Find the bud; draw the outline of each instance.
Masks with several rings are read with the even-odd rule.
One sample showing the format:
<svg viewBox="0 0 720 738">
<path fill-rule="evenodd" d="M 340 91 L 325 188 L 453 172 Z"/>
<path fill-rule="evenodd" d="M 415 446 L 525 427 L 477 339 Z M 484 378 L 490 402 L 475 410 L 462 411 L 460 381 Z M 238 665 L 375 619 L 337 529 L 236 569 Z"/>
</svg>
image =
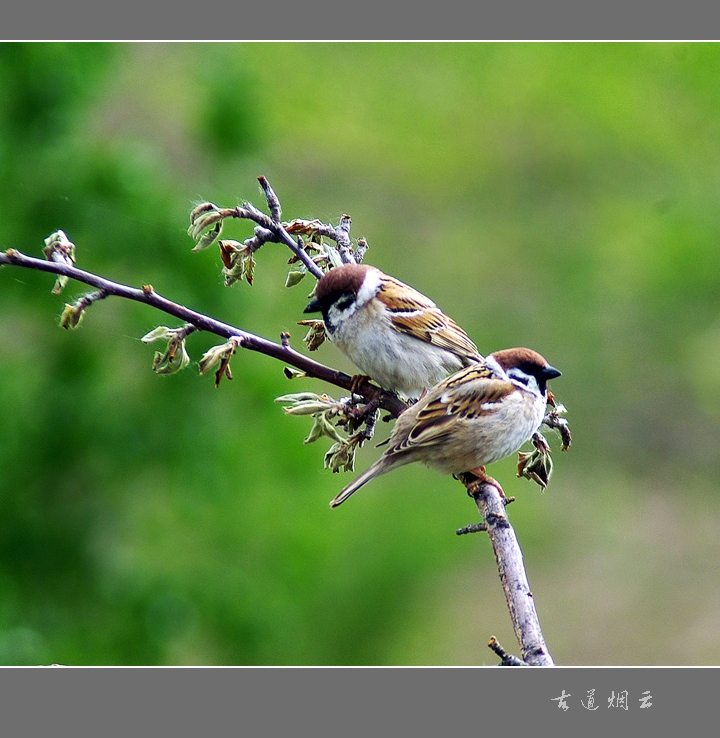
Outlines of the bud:
<svg viewBox="0 0 720 738">
<path fill-rule="evenodd" d="M 225 286 L 230 286 L 236 282 L 245 279 L 252 287 L 254 276 L 254 271 L 256 263 L 253 257 L 251 249 L 246 245 L 241 246 L 238 242 L 226 241 L 222 241 L 221 245 L 223 262 L 225 265 L 222 272 L 225 276 Z M 239 248 L 234 245 L 238 244 Z"/>
<path fill-rule="evenodd" d="M 244 275 L 246 280 L 248 284 L 252 286 L 254 277 L 254 271 L 256 264 L 251 251 L 247 257 L 245 261 L 245 271 Z"/>
<path fill-rule="evenodd" d="M 316 238 L 319 238 L 320 232 L 326 231 L 326 225 L 317 219 L 310 220 L 300 219 L 295 219 L 286 224 L 285 228 L 288 233 L 305 235 L 310 237 L 314 242 Z"/>
<path fill-rule="evenodd" d="M 326 244 L 323 244 L 321 249 L 327 256 L 333 268 L 334 267 L 338 267 L 343 265 L 343 261 L 338 250 L 334 247 Z"/>
<path fill-rule="evenodd" d="M 166 326 L 159 326 L 141 338 L 144 343 L 150 343 L 156 341 L 167 341 L 167 346 L 164 352 L 156 351 L 153 362 L 153 371 L 157 374 L 167 375 L 176 373 L 187 366 L 191 360 L 185 348 L 186 327 L 172 329 Z"/>
<path fill-rule="evenodd" d="M 82 321 L 84 314 L 84 308 L 77 303 L 71 304 L 66 304 L 60 318 L 60 327 L 67 329 L 76 329 Z"/>
<path fill-rule="evenodd" d="M 328 418 L 344 413 L 345 409 L 344 405 L 325 394 L 320 395 L 310 392 L 303 392 L 284 395 L 275 399 L 275 402 L 281 402 L 288 403 L 288 407 L 283 407 L 283 411 L 287 414 L 292 415 L 314 415 L 320 413 L 325 414 Z"/>
<path fill-rule="evenodd" d="M 332 411 L 328 412 L 318 413 L 314 415 L 315 420 L 312 428 L 309 434 L 304 440 L 304 444 L 309 444 L 315 442 L 320 438 L 326 436 L 338 443 L 343 444 L 349 440 L 345 438 L 329 420 L 327 416 L 332 415 Z"/>
<path fill-rule="evenodd" d="M 219 236 L 222 228 L 222 223 L 218 222 L 199 239 L 192 251 L 195 252 L 207 249 L 208 247 L 212 245 Z"/>
<path fill-rule="evenodd" d="M 536 448 L 533 452 L 520 452 L 518 455 L 518 477 L 524 477 L 536 482 L 540 486 L 545 489 L 549 482 L 553 466 L 549 448 L 545 451 Z"/>
<path fill-rule="evenodd" d="M 287 402 L 291 403 L 300 402 L 304 402 L 314 400 L 319 400 L 321 396 L 311 392 L 303 392 L 299 393 L 292 393 L 275 398 L 275 402 Z"/>
<path fill-rule="evenodd" d="M 369 247 L 369 245 L 365 239 L 361 237 L 357 239 L 357 244 L 354 255 L 357 263 L 362 263 L 364 258 L 365 254 Z"/>
<path fill-rule="evenodd" d="M 62 230 L 55 232 L 45 239 L 45 246 L 43 253 L 48 261 L 74 266 L 76 262 L 75 253 L 75 245 L 70 241 Z M 67 283 L 69 277 L 59 274 L 52 290 L 52 294 L 60 294 Z"/>
<path fill-rule="evenodd" d="M 330 421 L 328 416 L 334 414 L 327 412 L 322 414 L 318 417 L 322 430 L 323 435 L 327 436 L 337 442 L 344 442 L 347 440 Z"/>
<path fill-rule="evenodd" d="M 307 270 L 303 265 L 302 267 L 288 272 L 286 279 L 285 287 L 289 288 L 296 285 L 306 276 Z"/>
<path fill-rule="evenodd" d="M 191 212 L 191 224 L 188 229 L 188 233 L 196 243 L 192 251 L 200 251 L 207 248 L 219 237 L 225 215 L 212 203 L 207 202 L 199 205 Z"/>
<path fill-rule="evenodd" d="M 178 329 L 172 329 L 165 326 L 159 326 L 154 329 L 142 337 L 140 340 L 145 343 L 150 343 L 157 340 L 169 340 L 174 335 L 173 331 Z"/>
<path fill-rule="evenodd" d="M 306 373 L 291 367 L 286 366 L 284 369 L 284 373 L 287 378 L 290 379 L 300 378 L 307 377 Z"/>
<path fill-rule="evenodd" d="M 225 239 L 227 240 L 220 240 L 218 243 L 220 250 L 221 259 L 225 268 L 232 268 L 232 255 L 242 249 L 242 244 L 234 240 Z"/>
<path fill-rule="evenodd" d="M 315 417 L 315 421 L 308 436 L 303 440 L 303 444 L 308 444 L 313 443 L 323 437 L 324 433 L 324 428 L 321 419 L 321 414 Z"/>
<path fill-rule="evenodd" d="M 335 442 L 326 453 L 324 459 L 324 468 L 329 469 L 334 473 L 339 473 L 341 470 L 353 472 L 354 468 L 355 453 L 357 446 L 348 442 Z"/>
<path fill-rule="evenodd" d="M 285 413 L 291 415 L 312 415 L 324 412 L 328 409 L 327 403 L 320 401 L 308 401 L 304 402 L 298 402 L 288 407 L 284 407 L 282 408 Z"/>
<path fill-rule="evenodd" d="M 548 404 L 552 409 L 548 411 L 543 420 L 543 424 L 551 428 L 558 430 L 560 434 L 562 443 L 561 448 L 562 451 L 567 451 L 572 443 L 572 438 L 568 423 L 568 421 L 560 416 L 565 414 L 567 411 L 564 405 L 556 403 L 554 398 L 549 398 Z"/>
<path fill-rule="evenodd" d="M 233 337 L 223 344 L 217 345 L 212 347 L 206 351 L 201 358 L 199 364 L 199 371 L 202 376 L 215 366 L 219 364 L 218 368 L 215 375 L 215 382 L 217 388 L 223 377 L 227 377 L 231 381 L 232 375 L 229 364 L 231 358 L 236 352 L 239 345 L 241 345 L 241 339 Z"/>
<path fill-rule="evenodd" d="M 190 361 L 190 358 L 185 348 L 185 339 L 176 337 L 169 341 L 165 352 L 156 352 L 153 363 L 153 370 L 156 374 L 163 375 L 174 374 L 187 366 Z"/>
</svg>

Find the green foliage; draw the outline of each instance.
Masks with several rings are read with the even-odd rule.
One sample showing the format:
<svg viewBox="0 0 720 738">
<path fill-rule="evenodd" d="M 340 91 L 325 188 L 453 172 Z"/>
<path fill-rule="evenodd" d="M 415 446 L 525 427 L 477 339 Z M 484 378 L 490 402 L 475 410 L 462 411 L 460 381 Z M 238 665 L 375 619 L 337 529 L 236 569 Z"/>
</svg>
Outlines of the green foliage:
<svg viewBox="0 0 720 738">
<path fill-rule="evenodd" d="M 150 284 L 162 295 L 271 339 L 286 331 L 303 351 L 301 319 L 312 278 L 288 290 L 288 250 L 267 243 L 241 266 L 238 283 L 225 289 L 216 245 L 198 254 L 186 232 L 190 209 L 205 199 L 230 208 L 245 200 L 265 207 L 255 179 L 265 174 L 281 198 L 284 217 L 338 221 L 345 211 L 370 245 L 366 260 L 418 288 L 459 321 L 483 351 L 530 344 L 564 372 L 552 388 L 567 410 L 575 442 L 566 455 L 551 432 L 554 474 L 545 493 L 517 474 L 514 458 L 490 470 L 517 500 L 508 511 L 520 537 L 547 642 L 557 662 L 568 664 L 713 664 L 720 657 L 712 593 L 720 586 L 717 487 L 720 451 L 720 218 L 717 208 L 720 46 L 706 44 L 0 44 L 0 246 L 40 256 L 46 237 L 61 228 L 76 247 L 77 266 L 135 285 Z M 326 505 L 350 476 L 322 469 L 330 438 L 306 446 L 311 420 L 286 417 L 272 399 L 282 394 L 329 390 L 301 376 L 289 383 L 279 362 L 238 349 L 231 359 L 233 382 L 198 376 L 197 363 L 214 341 L 198 332 L 183 342 L 193 364 L 170 377 L 152 373 L 152 349 L 140 340 L 165 319 L 144 306 L 106 298 L 90 308 L 79 331 L 58 331 L 60 316 L 86 289 L 71 282 L 57 298 L 50 275 L 3 268 L 0 276 L 0 664 L 438 664 L 495 663 L 485 644 L 492 633 L 512 652 L 515 646 L 490 549 L 482 534 L 457 538 L 453 531 L 478 517 L 460 484 L 421 468 L 405 468 L 376 481 L 339 511 Z M 312 356 L 346 371 L 353 369 L 327 341 Z M 247 223 L 225 221 L 222 234 L 240 243 L 252 233 Z M 366 443 L 354 460 L 364 470 L 381 451 Z"/>
</svg>

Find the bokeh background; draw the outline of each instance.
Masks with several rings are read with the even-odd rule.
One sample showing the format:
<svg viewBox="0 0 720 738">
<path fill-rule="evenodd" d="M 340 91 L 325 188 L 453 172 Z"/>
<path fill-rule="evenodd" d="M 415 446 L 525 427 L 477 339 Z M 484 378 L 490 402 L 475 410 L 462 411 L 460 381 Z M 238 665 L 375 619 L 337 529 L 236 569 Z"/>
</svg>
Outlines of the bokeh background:
<svg viewBox="0 0 720 738">
<path fill-rule="evenodd" d="M 61 227 L 77 245 L 79 267 L 134 285 L 149 283 L 172 299 L 272 339 L 287 329 L 298 347 L 309 282 L 285 289 L 288 252 L 271 244 L 259 251 L 255 284 L 223 288 L 216 249 L 194 254 L 186 230 L 191 206 L 205 198 L 230 207 L 246 199 L 264 206 L 255 178 L 264 173 L 281 197 L 284 217 L 353 218 L 353 235 L 369 239 L 368 261 L 423 291 L 465 327 L 483 351 L 529 344 L 564 372 L 552 389 L 567 408 L 575 443 L 566 454 L 553 434 L 555 474 L 547 491 L 515 476 L 513 458 L 491 470 L 517 500 L 508 510 L 523 550 L 545 638 L 557 663 L 568 665 L 706 665 L 720 662 L 720 91 L 720 46 L 713 44 L 279 44 L 0 44 L 0 246 L 40 256 L 44 237 Z M 193 366 L 176 376 L 159 378 L 150 371 L 154 349 L 138 339 L 166 318 L 144 306 L 111 299 L 93 306 L 80 330 L 67 333 L 57 326 L 63 304 L 86 291 L 77 283 L 53 297 L 51 275 L 6 267 L 0 270 L 0 664 L 456 665 L 497 663 L 485 644 L 491 635 L 517 652 L 490 545 L 483 535 L 457 537 L 453 531 L 478 517 L 460 484 L 414 465 L 377 480 L 337 511 L 326 504 L 350 478 L 322 470 L 326 442 L 303 446 L 310 422 L 285 416 L 273 398 L 290 391 L 331 389 L 310 380 L 286 380 L 279 363 L 252 352 L 236 356 L 232 380 L 217 388 Z M 352 368 L 332 345 L 324 344 L 315 358 L 347 371 Z M 195 361 L 214 340 L 197 334 L 187 343 Z M 230 223 L 223 235 L 241 240 L 252 233 L 249 224 Z M 358 454 L 357 469 L 364 469 L 380 452 L 369 444 Z"/>
</svg>

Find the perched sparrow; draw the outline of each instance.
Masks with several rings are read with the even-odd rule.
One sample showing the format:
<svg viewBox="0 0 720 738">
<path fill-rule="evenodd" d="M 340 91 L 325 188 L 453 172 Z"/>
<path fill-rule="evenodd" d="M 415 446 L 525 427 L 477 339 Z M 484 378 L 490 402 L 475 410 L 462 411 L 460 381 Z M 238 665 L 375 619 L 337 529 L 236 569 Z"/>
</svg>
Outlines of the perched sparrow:
<svg viewBox="0 0 720 738">
<path fill-rule="evenodd" d="M 484 466 L 511 455 L 533 436 L 543 420 L 547 397 L 547 381 L 561 375 L 540 354 L 527 348 L 512 348 L 493 353 L 482 361 L 461 370 L 437 384 L 419 401 L 400 415 L 389 439 L 389 446 L 378 460 L 336 496 L 329 504 L 335 508 L 370 480 L 408 463 L 421 462 L 443 474 L 458 474 L 470 471 L 481 479 L 498 485 L 485 474 Z"/>
<path fill-rule="evenodd" d="M 409 286 L 368 265 L 347 264 L 330 270 L 317 283 L 314 299 L 306 306 L 304 313 L 321 312 L 329 337 L 363 373 L 368 375 L 384 388 L 397 392 L 403 396 L 415 398 L 449 374 L 483 359 L 475 345 L 461 328 L 429 299 Z"/>
</svg>

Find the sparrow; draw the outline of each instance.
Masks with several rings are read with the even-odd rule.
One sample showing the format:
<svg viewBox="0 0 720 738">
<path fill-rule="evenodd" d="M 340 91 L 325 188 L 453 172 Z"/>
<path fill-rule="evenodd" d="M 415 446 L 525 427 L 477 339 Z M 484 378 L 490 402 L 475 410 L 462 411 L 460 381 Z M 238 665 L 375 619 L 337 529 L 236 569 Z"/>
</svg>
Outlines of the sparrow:
<svg viewBox="0 0 720 738">
<path fill-rule="evenodd" d="M 513 348 L 498 351 L 444 379 L 433 387 L 417 402 L 402 413 L 398 418 L 383 455 L 363 473 L 341 491 L 329 504 L 335 508 L 372 479 L 408 463 L 421 462 L 441 473 L 456 475 L 470 471 L 481 480 L 492 483 L 502 492 L 499 484 L 485 473 L 484 466 L 500 460 L 512 454 L 533 436 L 543 420 L 547 401 L 547 381 L 562 375 L 538 353 L 528 348 Z"/>
<path fill-rule="evenodd" d="M 385 389 L 397 392 L 401 397 L 416 399 L 426 390 L 447 376 L 482 359 L 475 344 L 459 326 L 439 309 L 434 302 L 413 288 L 369 265 L 345 264 L 326 272 L 316 286 L 314 297 L 305 309 L 305 313 L 321 312 L 328 337 L 358 368 Z"/>
</svg>

